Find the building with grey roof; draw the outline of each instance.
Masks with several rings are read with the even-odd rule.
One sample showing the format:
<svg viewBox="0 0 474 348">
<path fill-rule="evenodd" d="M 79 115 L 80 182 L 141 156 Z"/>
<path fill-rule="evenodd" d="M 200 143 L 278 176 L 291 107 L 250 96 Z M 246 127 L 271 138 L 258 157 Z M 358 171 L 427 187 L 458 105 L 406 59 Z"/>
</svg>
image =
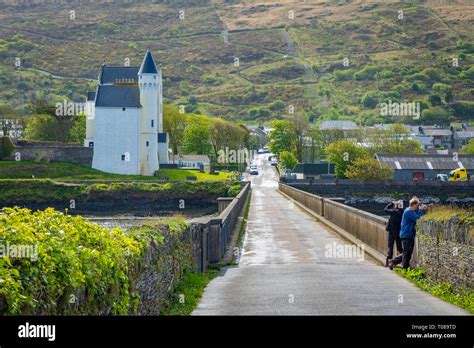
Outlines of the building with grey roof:
<svg viewBox="0 0 474 348">
<path fill-rule="evenodd" d="M 321 122 L 318 128 L 320 130 L 340 130 L 345 131 L 350 130 L 354 130 L 358 128 L 357 124 L 355 122 L 347 120 L 327 120 Z"/>
<path fill-rule="evenodd" d="M 88 92 L 86 100 L 86 139 L 84 145 L 94 149 L 92 167 L 106 172 L 124 174 L 154 175 L 161 164 L 169 164 L 169 141 L 167 135 L 163 130 L 162 83 L 161 70 L 156 66 L 151 50 L 147 49 L 141 67 L 121 67 L 102 65 L 98 81 L 96 92 Z"/>
<path fill-rule="evenodd" d="M 451 171 L 458 168 L 466 168 L 469 173 L 474 172 L 474 155 L 454 155 L 424 154 L 414 155 L 392 154 L 376 154 L 375 157 L 379 162 L 387 165 L 394 170 L 393 180 L 408 180 L 410 181 L 415 179 L 422 180 L 436 180 L 437 174 L 447 174 Z"/>
</svg>

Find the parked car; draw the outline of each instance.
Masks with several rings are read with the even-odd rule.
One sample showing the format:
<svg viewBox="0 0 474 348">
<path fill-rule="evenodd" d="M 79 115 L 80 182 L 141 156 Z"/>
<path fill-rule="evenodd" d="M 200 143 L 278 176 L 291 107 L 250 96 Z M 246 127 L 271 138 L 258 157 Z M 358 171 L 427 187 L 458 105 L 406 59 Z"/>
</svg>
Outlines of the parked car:
<svg viewBox="0 0 474 348">
<path fill-rule="evenodd" d="M 276 157 L 273 157 L 271 160 L 271 164 L 272 166 L 276 166 L 278 165 L 278 161 Z"/>
<path fill-rule="evenodd" d="M 257 152 L 259 154 L 263 154 L 264 153 L 264 149 L 258 149 Z"/>
<path fill-rule="evenodd" d="M 437 180 L 440 181 L 448 181 L 448 175 L 446 174 L 437 174 Z"/>
<path fill-rule="evenodd" d="M 268 147 L 263 147 L 263 153 L 270 153 L 270 151 Z"/>
<path fill-rule="evenodd" d="M 260 174 L 258 172 L 257 166 L 255 165 L 251 165 L 250 168 L 250 175 L 256 175 Z"/>
</svg>

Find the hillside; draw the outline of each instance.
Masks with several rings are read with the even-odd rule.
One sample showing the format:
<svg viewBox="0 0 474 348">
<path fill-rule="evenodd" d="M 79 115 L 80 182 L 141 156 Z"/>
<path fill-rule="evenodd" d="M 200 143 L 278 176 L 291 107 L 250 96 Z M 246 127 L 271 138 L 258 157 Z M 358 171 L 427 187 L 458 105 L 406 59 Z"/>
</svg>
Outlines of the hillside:
<svg viewBox="0 0 474 348">
<path fill-rule="evenodd" d="M 381 117 L 376 103 L 388 100 L 410 102 L 438 94 L 444 104 L 446 92 L 451 91 L 454 105 L 452 116 L 457 119 L 469 119 L 472 115 L 474 95 L 474 30 L 474 4 L 468 0 L 400 2 L 396 1 L 268 1 L 264 2 L 228 0 L 98 1 L 81 0 L 71 1 L 0 1 L 0 101 L 20 110 L 36 98 L 83 100 L 85 91 L 92 89 L 101 64 L 123 65 L 128 58 L 131 65 L 139 65 L 147 47 L 151 48 L 163 69 L 165 102 L 187 105 L 187 111 L 219 116 L 231 120 L 257 121 L 273 119 L 287 113 L 290 106 L 312 120 L 318 118 L 348 118 L 363 123 L 395 120 Z M 15 67 L 15 58 L 21 58 L 21 67 Z M 453 66 L 453 58 L 458 58 L 458 66 Z M 343 64 L 347 57 L 348 67 Z"/>
</svg>

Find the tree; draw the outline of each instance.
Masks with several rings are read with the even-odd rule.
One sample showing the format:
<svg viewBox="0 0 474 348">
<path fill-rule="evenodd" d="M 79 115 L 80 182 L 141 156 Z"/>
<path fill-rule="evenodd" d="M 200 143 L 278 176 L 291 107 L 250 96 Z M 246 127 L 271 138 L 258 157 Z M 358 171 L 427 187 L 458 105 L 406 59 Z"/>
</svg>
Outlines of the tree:
<svg viewBox="0 0 474 348">
<path fill-rule="evenodd" d="M 184 136 L 183 143 L 184 152 L 188 154 L 199 154 L 208 155 L 211 149 L 210 138 L 210 125 L 206 117 L 193 115 L 195 116 L 189 117 L 189 122 L 184 132 Z"/>
<path fill-rule="evenodd" d="M 449 117 L 448 112 L 441 107 L 438 106 L 423 110 L 421 116 L 422 119 L 425 124 L 445 124 L 449 123 Z"/>
<path fill-rule="evenodd" d="M 71 130 L 74 124 L 78 125 L 75 119 L 79 116 L 75 116 L 56 114 L 56 106 L 49 103 L 43 100 L 37 100 L 28 106 L 27 108 L 33 115 L 27 124 L 24 135 L 28 140 L 43 141 L 48 141 L 67 142 L 71 140 Z M 77 138 L 76 134 L 73 138 Z"/>
<path fill-rule="evenodd" d="M 345 138 L 344 133 L 341 129 L 334 129 L 320 130 L 319 128 L 315 127 L 311 132 L 314 137 L 315 137 L 316 141 L 317 144 L 323 149 L 330 145 L 332 143 L 337 141 L 342 140 Z"/>
<path fill-rule="evenodd" d="M 471 139 L 468 143 L 461 148 L 460 153 L 465 154 L 474 155 L 474 139 Z"/>
<path fill-rule="evenodd" d="M 372 154 L 378 153 L 391 154 L 419 154 L 424 153 L 420 142 L 410 139 L 409 140 L 410 132 L 401 124 L 393 124 L 389 126 L 387 130 L 372 130 L 372 132 L 369 136 L 369 141 L 372 145 L 371 150 L 370 148 Z"/>
<path fill-rule="evenodd" d="M 0 138 L 0 159 L 2 159 L 10 156 L 12 153 L 14 149 L 14 146 L 9 136 L 4 136 Z"/>
<path fill-rule="evenodd" d="M 347 140 L 340 140 L 329 145 L 325 150 L 327 154 L 330 161 L 335 164 L 335 173 L 337 178 L 346 178 L 345 174 L 347 167 L 353 163 L 356 159 L 363 158 L 368 158 L 369 154 L 367 150 L 362 147 L 357 145 L 351 141 Z"/>
<path fill-rule="evenodd" d="M 381 163 L 375 159 L 369 158 L 359 158 L 354 160 L 352 164 L 348 166 L 345 172 L 345 176 L 350 179 L 361 180 L 387 180 L 392 178 L 394 170 L 385 164 Z"/>
<path fill-rule="evenodd" d="M 295 154 L 299 162 L 303 162 L 303 151 L 305 144 L 306 138 L 308 134 L 310 129 L 308 125 L 307 119 L 302 115 L 295 115 L 288 119 L 290 123 L 291 127 L 291 131 L 293 135 L 295 148 L 296 153 Z"/>
<path fill-rule="evenodd" d="M 450 90 L 446 92 L 445 98 L 445 102 L 448 103 L 452 103 L 454 101 L 454 97 L 452 91 Z"/>
<path fill-rule="evenodd" d="M 288 151 L 282 151 L 279 156 L 279 159 L 280 163 L 285 170 L 290 170 L 294 168 L 298 162 L 297 158 L 290 152 Z"/>
<path fill-rule="evenodd" d="M 55 117 L 47 114 L 43 114 L 41 115 L 36 115 L 32 116 L 28 122 L 24 133 L 24 137 L 29 140 L 40 141 L 58 141 L 57 126 L 57 122 Z"/>
<path fill-rule="evenodd" d="M 296 148 L 295 144 L 296 140 L 296 134 L 291 123 L 287 120 L 274 120 L 272 123 L 272 127 L 273 129 L 270 133 L 268 137 L 270 139 L 269 146 L 270 150 L 276 155 L 279 156 L 280 153 L 284 151 L 288 151 L 295 154 Z"/>
<path fill-rule="evenodd" d="M 168 133 L 169 137 L 169 141 L 173 154 L 178 154 L 182 144 L 187 121 L 187 116 L 185 113 L 181 113 L 179 109 L 175 105 L 165 104 L 163 110 L 163 124 L 164 132 Z"/>
<path fill-rule="evenodd" d="M 85 139 L 86 131 L 86 117 L 85 113 L 79 113 L 78 116 L 74 117 L 70 131 L 67 141 L 73 143 L 83 144 Z"/>
</svg>

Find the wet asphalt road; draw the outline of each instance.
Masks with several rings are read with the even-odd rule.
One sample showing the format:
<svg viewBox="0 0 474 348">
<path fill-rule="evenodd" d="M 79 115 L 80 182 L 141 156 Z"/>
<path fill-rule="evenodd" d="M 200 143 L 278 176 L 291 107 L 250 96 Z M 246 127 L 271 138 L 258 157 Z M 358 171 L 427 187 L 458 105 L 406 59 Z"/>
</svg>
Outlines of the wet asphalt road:
<svg viewBox="0 0 474 348">
<path fill-rule="evenodd" d="M 278 193 L 277 174 L 267 160 L 268 155 L 258 155 L 257 163 L 259 170 L 259 176 L 248 176 L 252 183 L 252 190 L 251 204 L 241 258 L 238 266 L 223 269 L 220 276 L 211 281 L 193 315 L 460 315 L 469 313 L 424 292 L 386 268 L 376 264 L 353 249 L 357 253 L 341 255 L 328 253 L 350 245 L 333 232 Z"/>
</svg>

